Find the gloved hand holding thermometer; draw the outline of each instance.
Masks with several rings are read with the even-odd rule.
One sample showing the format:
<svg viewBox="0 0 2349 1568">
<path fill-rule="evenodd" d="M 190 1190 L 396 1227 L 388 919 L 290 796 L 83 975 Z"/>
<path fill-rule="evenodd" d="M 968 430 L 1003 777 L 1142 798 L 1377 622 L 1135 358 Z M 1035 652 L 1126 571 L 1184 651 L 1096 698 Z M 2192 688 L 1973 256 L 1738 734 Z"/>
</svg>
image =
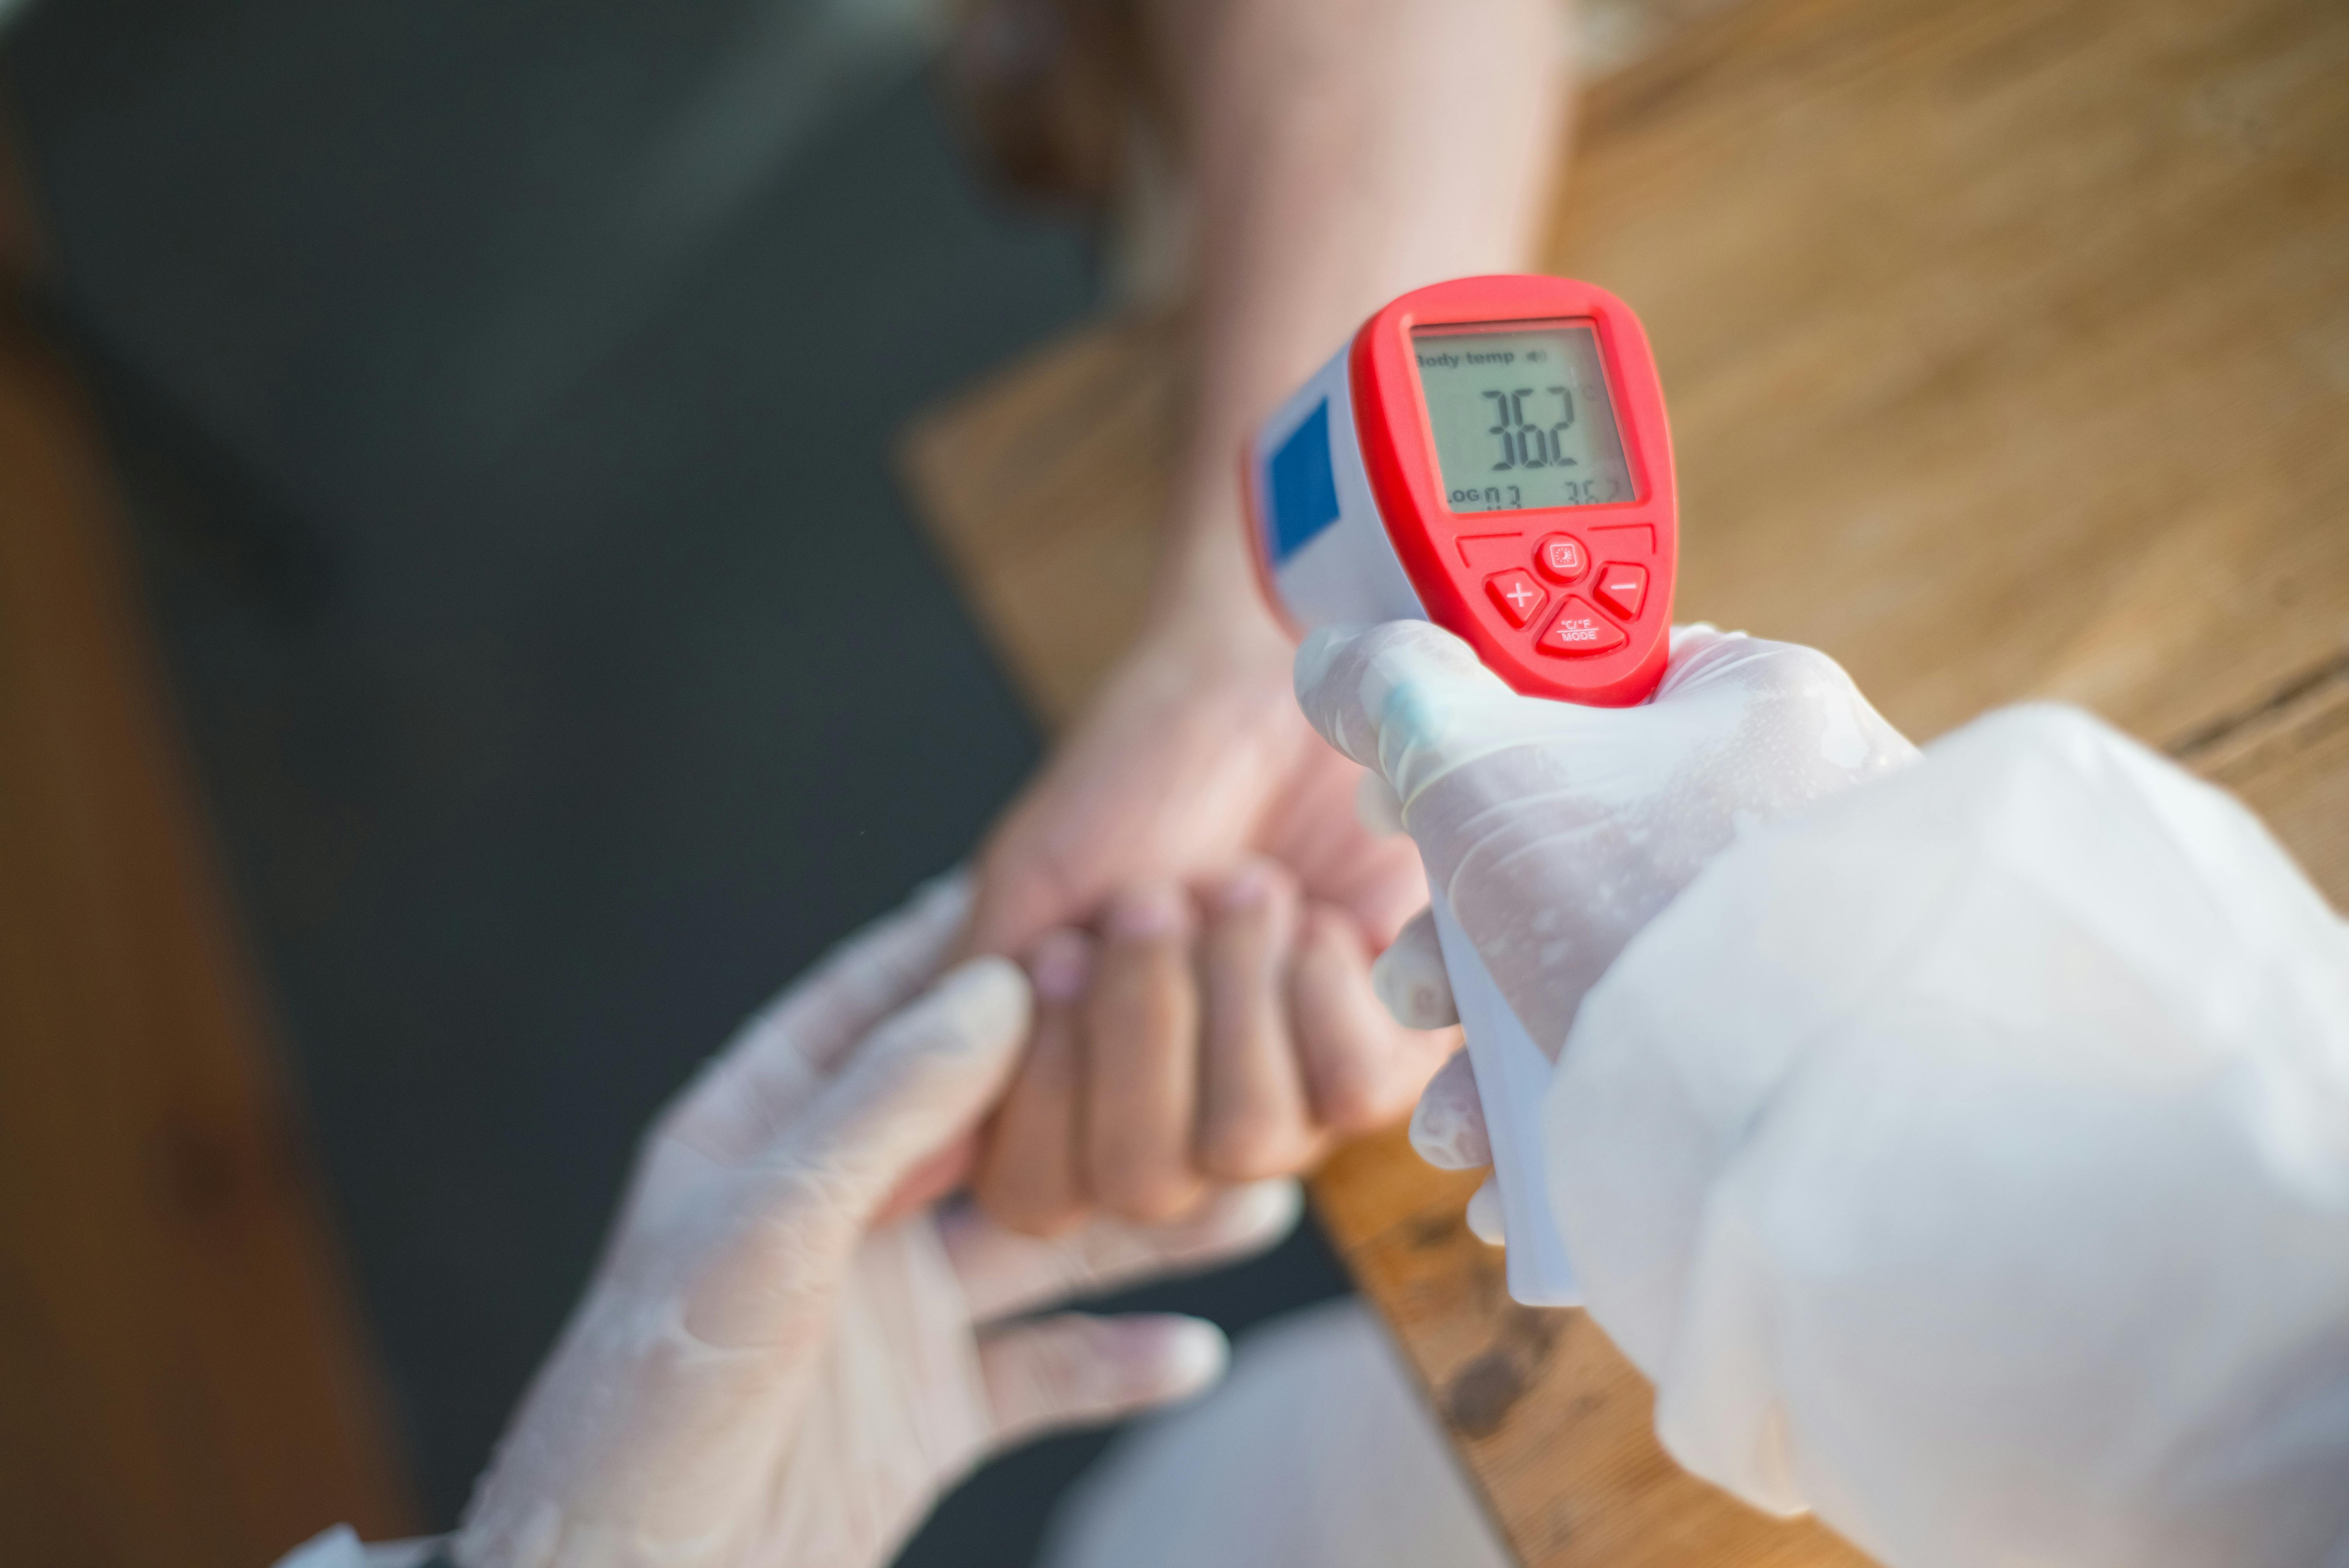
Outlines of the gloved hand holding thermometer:
<svg viewBox="0 0 2349 1568">
<path fill-rule="evenodd" d="M 1881 719 L 1833 660 L 1808 648 L 1692 626 L 1674 633 L 1665 676 L 1647 704 L 1609 711 L 1511 693 L 1450 634 L 1419 622 L 1317 633 L 1299 654 L 1297 689 L 1309 720 L 1340 750 L 1374 769 L 1423 854 L 1431 885 L 1447 898 L 1478 971 L 1549 1061 L 1555 1060 L 1588 995 L 1632 940 L 1715 858 L 1744 832 L 1914 759 L 1915 748 Z M 1414 1144 L 1432 1163 L 1456 1169 L 1495 1164 L 1506 1208 L 1510 1171 L 1495 1156 L 1514 1135 L 1524 1178 L 1544 1194 L 1538 1096 L 1495 1092 L 1482 1057 L 1471 1074 L 1465 1056 L 1456 1057 L 1426 1087 L 1412 1128 Z M 1426 916 L 1413 923 L 1381 960 L 1374 979 L 1398 1020 L 1424 1029 L 1454 1022 L 1459 966 L 1446 967 Z M 1491 1242 L 1506 1229 L 1513 1259 L 1557 1237 L 1529 1233 L 1525 1207 L 1495 1224 L 1488 1188 L 1471 1207 L 1471 1222 Z M 1455 1006 L 1475 1038 L 1470 997 Z"/>
<path fill-rule="evenodd" d="M 1433 935 L 1466 1038 L 1507 1233 L 1510 1294 L 1529 1305 L 1571 1304 L 1577 1287 L 1547 1204 L 1531 1123 L 1578 996 L 1636 931 L 1745 820 L 1755 820 L 1912 753 L 1826 660 L 1805 651 L 1702 634 L 1674 652 L 1668 634 L 1677 550 L 1676 493 L 1664 402 L 1644 333 L 1628 307 L 1602 289 L 1564 279 L 1511 276 L 1459 280 L 1412 292 L 1383 309 L 1263 427 L 1246 459 L 1248 499 L 1268 593 L 1298 629 L 1430 619 L 1453 636 L 1384 627 L 1361 645 L 1326 638 L 1300 658 L 1299 694 L 1327 738 L 1392 783 L 1428 864 Z M 1507 855 L 1534 846 L 1478 845 L 1474 835 L 1481 789 L 1524 789 L 1529 775 L 1550 789 L 1561 837 L 1547 849 L 1582 859 L 1587 902 L 1569 913 L 1526 908 L 1526 925 L 1454 902 L 1464 859 L 1439 852 L 1438 842 Z M 1830 696 L 1822 752 L 1756 779 L 1739 769 L 1709 777 L 1707 758 L 1731 756 L 1744 719 L 1724 706 L 1815 696 Z M 1384 965 L 1390 980 L 1429 946 L 1429 926 L 1416 923 Z M 1608 718 L 1600 713 L 1669 695 L 1670 711 Z M 1536 1004 L 1512 1007 L 1513 995 L 1564 998 L 1563 1016 Z M 1428 812 L 1458 821 L 1457 837 L 1424 830 Z"/>
<path fill-rule="evenodd" d="M 1533 275 L 1456 280 L 1413 292 L 1389 304 L 1263 426 L 1246 459 L 1247 500 L 1268 593 L 1297 629 L 1425 617 L 1456 634 L 1510 689 L 1557 702 L 1620 706 L 1644 700 L 1664 670 L 1678 533 L 1670 438 L 1653 362 L 1639 322 L 1617 298 L 1588 284 Z M 1571 1272 L 1545 1211 L 1537 1153 L 1506 1108 L 1537 1104 L 1558 1040 L 1536 1041 L 1499 996 L 1431 865 L 1432 914 L 1487 1107 L 1500 1198 L 1513 1234 L 1538 1239 L 1513 1249 L 1507 1267 L 1511 1294 L 1528 1304 L 1564 1305 L 1576 1299 Z"/>
<path fill-rule="evenodd" d="M 1320 733 L 1382 773 L 1437 884 L 1531 1035 L 1565 1044 L 1541 1105 L 1480 1103 L 1456 1060 L 1423 1095 L 1413 1140 L 1439 1163 L 1478 1164 L 1487 1109 L 1538 1147 L 1549 1206 L 1571 1242 L 1592 1319 L 1656 1387 L 1656 1433 L 1675 1460 L 1763 1510 L 1817 1512 L 1876 1561 L 1908 1568 L 2029 1561 L 2109 1568 L 2246 1568 L 2349 1560 L 2349 930 L 2241 805 L 2079 712 L 2039 704 L 1984 717 L 1913 756 L 1823 655 L 1687 627 L 1651 704 L 1609 712 L 1516 696 L 1442 629 L 1407 622 L 1317 635 L 1299 655 L 1299 696 Z M 1444 1021 L 1443 970 L 1430 964 L 1415 985 L 1382 985 L 1420 1024 Z M 1423 945 L 1404 939 L 1382 965 L 1429 964 Z"/>
</svg>

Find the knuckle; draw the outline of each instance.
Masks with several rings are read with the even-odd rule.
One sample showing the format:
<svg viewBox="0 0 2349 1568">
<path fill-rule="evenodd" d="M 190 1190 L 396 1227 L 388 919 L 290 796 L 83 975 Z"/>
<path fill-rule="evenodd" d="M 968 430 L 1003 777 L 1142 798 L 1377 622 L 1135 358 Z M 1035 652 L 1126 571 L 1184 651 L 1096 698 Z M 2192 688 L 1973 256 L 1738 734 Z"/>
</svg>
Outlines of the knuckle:
<svg viewBox="0 0 2349 1568">
<path fill-rule="evenodd" d="M 1123 1219 L 1138 1223 L 1160 1223 L 1180 1217 L 1193 1204 L 1197 1190 L 1196 1182 L 1186 1173 L 1163 1167 L 1132 1169 L 1101 1183 L 1098 1191 L 1103 1205 Z"/>
<path fill-rule="evenodd" d="M 1246 1107 L 1216 1115 L 1203 1127 L 1197 1157 L 1203 1172 L 1213 1181 L 1228 1183 L 1251 1181 L 1290 1173 L 1307 1130 L 1270 1107 Z"/>
<path fill-rule="evenodd" d="M 840 1171 L 812 1160 L 795 1157 L 780 1161 L 771 1170 L 765 1188 L 765 1211 L 784 1224 L 812 1224 L 826 1216 L 844 1212 L 854 1207 L 855 1193 L 851 1183 Z"/>
<path fill-rule="evenodd" d="M 1852 687 L 1848 676 L 1834 659 L 1815 648 L 1791 644 L 1763 665 L 1757 680 L 1761 695 L 1795 706 L 1815 708 L 1832 703 L 1847 702 Z"/>
<path fill-rule="evenodd" d="M 1032 790 L 985 844 L 978 854 L 977 885 L 968 919 L 973 944 L 983 949 L 1018 945 L 1046 925 L 1089 903 L 1096 893 L 1080 850 L 1066 831 L 1052 832 L 1038 816 L 1039 802 Z"/>
<path fill-rule="evenodd" d="M 1367 657 L 1399 650 L 1430 654 L 1441 658 L 1449 658 L 1463 645 L 1455 636 L 1431 622 L 1413 618 L 1380 623 L 1364 634 L 1359 645 Z"/>
<path fill-rule="evenodd" d="M 1016 1099 L 988 1130 L 971 1191 L 980 1209 L 1000 1227 L 1023 1234 L 1045 1238 L 1061 1233 L 1084 1216 L 1084 1195 L 1079 1191 L 1071 1154 L 1072 1129 L 1065 1119 L 1035 1116 L 1033 1106 L 1019 1103 Z"/>
<path fill-rule="evenodd" d="M 1046 1240 L 1064 1233 L 1085 1218 L 1085 1206 L 1072 1195 L 1046 1190 L 1043 1184 L 992 1172 L 978 1183 L 974 1194 L 982 1211 L 999 1227 L 1017 1233 Z"/>
<path fill-rule="evenodd" d="M 1320 1111 L 1325 1123 L 1338 1130 L 1347 1132 L 1365 1131 L 1386 1120 L 1387 1099 L 1374 1071 L 1350 1052 L 1345 1057 L 1326 1064 L 1318 1087 Z"/>
<path fill-rule="evenodd" d="M 1093 1396 L 1092 1364 L 1083 1353 L 1081 1336 L 1065 1328 L 1040 1330 L 1030 1341 L 1028 1369 L 1032 1389 L 1042 1408 L 1054 1410 L 1071 1410 L 1084 1408 Z"/>
</svg>

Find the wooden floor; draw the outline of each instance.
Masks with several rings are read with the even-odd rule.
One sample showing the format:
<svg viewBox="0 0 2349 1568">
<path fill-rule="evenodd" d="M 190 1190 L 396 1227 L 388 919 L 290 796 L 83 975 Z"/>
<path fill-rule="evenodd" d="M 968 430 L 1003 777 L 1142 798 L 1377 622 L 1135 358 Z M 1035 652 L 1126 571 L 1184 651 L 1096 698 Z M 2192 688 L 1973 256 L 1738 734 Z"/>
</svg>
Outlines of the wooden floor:
<svg viewBox="0 0 2349 1568">
<path fill-rule="evenodd" d="M 2337 905 L 2349 905 L 2349 8 L 2322 0 L 1742 0 L 1693 20 L 1591 90 L 1547 263 L 1625 295 L 1650 327 L 1673 414 L 1684 510 L 1680 615 L 1818 645 L 1842 660 L 1891 719 L 1924 740 L 1997 704 L 2039 696 L 2083 703 L 2236 791 L 2261 811 Z M 1360 1282 L 1396 1333 L 1509 1539 L 1528 1565 L 1821 1564 L 1860 1561 L 1823 1528 L 1764 1520 L 1678 1471 L 1651 1437 L 1651 1392 L 1582 1314 L 1529 1312 L 1506 1300 L 1498 1261 L 1459 1223 L 1470 1181 L 1428 1171 L 1394 1134 L 1344 1150 L 1316 1178 L 1316 1202 Z M 1065 718 L 1118 650 L 1149 569 L 1175 408 L 1166 322 L 1125 322 L 1053 346 L 916 428 L 905 449 L 910 484 L 1001 652 L 1047 722 Z"/>
</svg>

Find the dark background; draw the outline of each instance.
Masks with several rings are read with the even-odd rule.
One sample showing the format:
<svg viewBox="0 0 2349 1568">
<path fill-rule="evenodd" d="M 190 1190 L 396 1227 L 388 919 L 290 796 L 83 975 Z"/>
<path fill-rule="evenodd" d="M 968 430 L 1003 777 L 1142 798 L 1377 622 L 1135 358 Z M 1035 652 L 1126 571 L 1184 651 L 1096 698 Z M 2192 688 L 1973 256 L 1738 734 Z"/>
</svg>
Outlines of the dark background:
<svg viewBox="0 0 2349 1568">
<path fill-rule="evenodd" d="M 49 0 L 11 32 L 0 57 L 58 261 L 54 321 L 97 386 L 124 475 L 177 698 L 293 1061 L 430 1522 L 444 1528 L 582 1280 L 643 1120 L 745 1014 L 824 947 L 962 857 L 1037 758 L 1040 742 L 891 487 L 891 441 L 911 412 L 1099 305 L 1083 236 L 988 199 L 924 77 L 930 34 L 913 7 L 786 0 Z M 1083 1437 L 1029 1449 L 947 1501 L 907 1563 L 1024 1563 L 1051 1497 L 1099 1444 Z M 1237 1326 L 1344 1285 L 1311 1234 L 1249 1268 L 1147 1295 Z"/>
</svg>

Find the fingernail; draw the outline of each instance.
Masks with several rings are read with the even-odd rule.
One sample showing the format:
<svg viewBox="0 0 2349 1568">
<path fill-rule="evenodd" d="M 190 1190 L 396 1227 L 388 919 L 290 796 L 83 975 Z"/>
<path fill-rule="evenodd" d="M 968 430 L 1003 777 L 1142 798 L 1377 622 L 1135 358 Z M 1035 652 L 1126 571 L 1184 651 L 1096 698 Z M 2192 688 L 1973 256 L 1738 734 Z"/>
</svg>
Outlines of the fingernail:
<svg viewBox="0 0 2349 1568">
<path fill-rule="evenodd" d="M 1414 1109 L 1407 1134 L 1415 1151 L 1425 1163 L 1441 1170 L 1475 1170 L 1492 1164 L 1488 1133 L 1453 1106 L 1439 1098 L 1423 1095 Z"/>
<path fill-rule="evenodd" d="M 1489 1246 L 1501 1246 L 1506 1244 L 1500 1197 L 1495 1182 L 1489 1179 L 1472 1197 L 1466 1208 L 1465 1221 L 1472 1233 Z"/>
<path fill-rule="evenodd" d="M 1183 895 L 1169 886 L 1147 886 L 1128 891 L 1112 903 L 1105 923 L 1111 934 L 1130 939 L 1155 939 L 1170 935 L 1182 929 L 1187 914 Z"/>
<path fill-rule="evenodd" d="M 1371 976 L 1372 989 L 1395 1022 L 1409 1029 L 1433 1029 L 1453 1023 L 1449 982 L 1439 963 L 1417 944 L 1398 942 L 1390 945 L 1372 964 Z"/>
<path fill-rule="evenodd" d="M 1272 892 L 1273 879 L 1270 869 L 1259 861 L 1249 861 L 1225 880 L 1216 893 L 1216 903 L 1220 911 L 1237 912 L 1261 905 L 1268 899 Z"/>
<path fill-rule="evenodd" d="M 1207 1387 L 1221 1377 L 1229 1361 L 1229 1343 L 1223 1332 L 1211 1322 L 1171 1315 L 1155 1318 L 1159 1339 L 1152 1382 L 1169 1398 L 1182 1398 Z"/>
<path fill-rule="evenodd" d="M 1428 1163 L 1441 1169 L 1472 1169 L 1492 1165 L 1493 1157 L 1471 1068 L 1464 1053 L 1457 1054 L 1444 1064 L 1423 1092 L 1411 1118 L 1409 1135 L 1413 1147 Z"/>
<path fill-rule="evenodd" d="M 1286 1235 L 1301 1215 L 1303 1207 L 1302 1187 L 1294 1179 L 1278 1178 L 1255 1182 L 1234 1192 L 1228 1200 L 1230 1206 L 1224 1221 L 1231 1234 L 1267 1238 Z"/>
<path fill-rule="evenodd" d="M 1029 960 L 1029 973 L 1040 998 L 1056 1005 L 1075 1000 L 1084 990 L 1091 968 L 1091 944 L 1081 934 L 1063 928 L 1050 931 L 1038 940 Z"/>
</svg>

